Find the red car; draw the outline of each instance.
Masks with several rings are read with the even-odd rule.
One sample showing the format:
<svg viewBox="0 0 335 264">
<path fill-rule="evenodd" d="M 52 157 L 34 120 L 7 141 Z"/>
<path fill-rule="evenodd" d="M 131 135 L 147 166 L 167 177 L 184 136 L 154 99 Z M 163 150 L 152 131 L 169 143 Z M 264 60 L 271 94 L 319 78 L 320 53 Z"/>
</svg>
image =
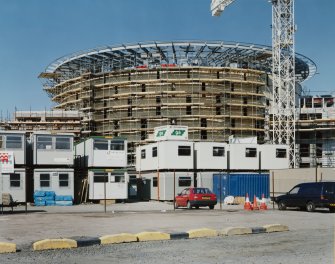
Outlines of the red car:
<svg viewBox="0 0 335 264">
<path fill-rule="evenodd" d="M 214 207 L 217 203 L 217 199 L 215 194 L 211 192 L 208 188 L 200 188 L 190 187 L 192 188 L 187 188 L 177 195 L 175 199 L 175 208 L 182 207 L 186 207 L 191 210 L 193 206 L 198 209 L 201 205 L 201 207 L 205 206 L 209 206 L 210 209 L 214 209 Z"/>
</svg>

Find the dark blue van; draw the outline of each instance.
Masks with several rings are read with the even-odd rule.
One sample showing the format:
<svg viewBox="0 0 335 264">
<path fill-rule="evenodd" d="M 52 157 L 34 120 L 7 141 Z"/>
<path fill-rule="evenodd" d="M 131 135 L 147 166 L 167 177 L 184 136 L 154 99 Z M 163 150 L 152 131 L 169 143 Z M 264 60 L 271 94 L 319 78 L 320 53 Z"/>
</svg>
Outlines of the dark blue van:
<svg viewBox="0 0 335 264">
<path fill-rule="evenodd" d="M 329 208 L 330 212 L 335 213 L 335 182 L 312 182 L 308 183 L 302 183 L 297 185 L 290 190 L 287 194 L 279 196 L 275 198 L 279 210 L 284 210 L 288 207 L 298 207 L 309 212 L 313 212 L 317 208 Z"/>
</svg>

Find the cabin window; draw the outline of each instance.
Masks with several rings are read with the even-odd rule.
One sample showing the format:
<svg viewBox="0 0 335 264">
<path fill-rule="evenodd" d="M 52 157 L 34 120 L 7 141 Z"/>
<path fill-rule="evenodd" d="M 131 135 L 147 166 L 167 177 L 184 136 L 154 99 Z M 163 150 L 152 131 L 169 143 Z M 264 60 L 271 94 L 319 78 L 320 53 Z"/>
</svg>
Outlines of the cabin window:
<svg viewBox="0 0 335 264">
<path fill-rule="evenodd" d="M 157 147 L 153 147 L 152 150 L 152 157 L 157 157 Z"/>
<path fill-rule="evenodd" d="M 20 179 L 20 174 L 13 173 L 11 174 L 10 175 L 10 187 L 20 187 L 21 184 Z"/>
<path fill-rule="evenodd" d="M 276 149 L 276 158 L 286 158 L 287 156 L 287 150 L 285 149 Z"/>
<path fill-rule="evenodd" d="M 245 156 L 248 157 L 256 157 L 257 155 L 257 149 L 255 148 L 246 148 Z"/>
<path fill-rule="evenodd" d="M 191 177 L 179 177 L 178 182 L 178 186 L 181 187 L 187 187 L 191 186 Z"/>
<path fill-rule="evenodd" d="M 6 148 L 9 149 L 21 149 L 22 147 L 22 137 L 20 136 L 6 136 Z"/>
<path fill-rule="evenodd" d="M 101 173 L 94 173 L 94 175 L 93 182 L 96 183 L 103 183 L 108 181 L 108 174 L 103 172 Z"/>
<path fill-rule="evenodd" d="M 141 152 L 141 159 L 145 159 L 146 157 L 146 153 L 145 149 L 142 149 Z"/>
<path fill-rule="evenodd" d="M 191 147 L 189 146 L 178 146 L 178 156 L 191 156 Z"/>
<path fill-rule="evenodd" d="M 108 140 L 104 139 L 95 139 L 94 142 L 94 150 L 108 150 Z"/>
<path fill-rule="evenodd" d="M 110 150 L 120 151 L 124 150 L 124 142 L 119 142 L 113 141 L 115 142 L 111 141 L 110 144 Z"/>
<path fill-rule="evenodd" d="M 68 187 L 69 185 L 69 174 L 61 173 L 59 175 L 59 187 Z"/>
<path fill-rule="evenodd" d="M 157 187 L 158 186 L 158 182 L 157 177 L 153 177 L 153 182 L 152 180 L 153 186 L 153 187 Z"/>
<path fill-rule="evenodd" d="M 38 136 L 37 139 L 37 149 L 42 149 L 51 150 L 52 148 L 52 137 L 48 136 Z"/>
<path fill-rule="evenodd" d="M 62 137 L 56 137 L 56 149 L 61 150 L 69 150 L 71 149 L 71 145 L 70 138 Z"/>
<path fill-rule="evenodd" d="M 50 174 L 40 174 L 40 187 L 50 187 Z"/>
<path fill-rule="evenodd" d="M 214 146 L 213 149 L 213 154 L 214 158 L 216 156 L 224 156 L 225 154 L 225 148 L 223 147 L 218 147 Z"/>
</svg>

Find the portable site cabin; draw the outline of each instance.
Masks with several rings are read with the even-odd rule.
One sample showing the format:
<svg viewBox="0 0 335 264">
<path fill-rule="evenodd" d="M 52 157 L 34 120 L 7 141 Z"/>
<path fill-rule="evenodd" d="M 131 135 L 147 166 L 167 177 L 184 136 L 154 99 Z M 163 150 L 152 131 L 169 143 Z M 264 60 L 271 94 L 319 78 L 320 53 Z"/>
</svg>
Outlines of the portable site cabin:
<svg viewBox="0 0 335 264">
<path fill-rule="evenodd" d="M 117 200 L 124 200 L 128 198 L 128 190 L 129 176 L 127 170 L 121 169 L 88 169 L 89 193 L 89 199 L 94 200 L 110 199 Z"/>
<path fill-rule="evenodd" d="M 193 155 L 193 143 L 186 141 L 161 141 L 136 148 L 136 170 L 139 172 L 144 171 L 167 170 L 186 170 L 193 169 L 193 162 L 194 164 Z"/>
<path fill-rule="evenodd" d="M 176 171 L 176 193 L 186 187 L 193 186 L 196 180 L 196 186 L 207 187 L 213 190 L 220 184 L 216 183 L 218 175 L 229 175 L 229 183 L 234 184 L 238 178 L 239 184 L 257 184 L 266 179 L 261 176 L 260 181 L 255 175 L 262 173 L 266 177 L 268 176 L 267 171 L 274 168 L 286 169 L 289 165 L 288 154 L 288 147 L 285 145 L 260 145 L 256 143 L 234 143 L 230 144 L 221 142 L 200 142 L 178 141 L 161 141 L 136 148 L 136 169 L 141 178 L 150 181 L 151 192 L 150 193 L 151 199 L 164 200 L 173 200 L 173 172 Z M 183 181 L 184 179 L 192 185 L 186 186 Z M 224 182 L 220 185 L 226 186 Z M 262 183 L 262 186 L 268 186 Z M 233 190 L 233 186 L 229 189 Z"/>
<path fill-rule="evenodd" d="M 26 164 L 26 139 L 25 132 L 19 131 L 0 131 L 0 199 L 2 204 L 2 193 L 10 193 L 14 201 L 21 202 L 26 202 L 26 169 L 24 168 Z"/>
<path fill-rule="evenodd" d="M 173 172 L 155 172 L 142 174 L 142 178 L 150 187 L 150 195 L 149 199 L 153 200 L 170 201 L 174 199 L 174 194 L 180 193 L 184 189 L 188 187 L 194 186 L 193 176 L 193 172 L 186 172 L 188 171 L 183 172 L 177 171 L 179 172 Z"/>
<path fill-rule="evenodd" d="M 26 202 L 26 172 L 25 168 L 16 168 L 15 167 L 14 172 L 10 173 L 10 172 L 1 173 L 0 184 L 0 205 L 2 202 L 2 194 L 4 193 L 8 193 L 12 195 L 13 200 L 22 203 Z"/>
<path fill-rule="evenodd" d="M 12 152 L 14 157 L 14 165 L 17 165 L 22 166 L 26 165 L 26 139 L 25 132 L 19 131 L 0 131 L 0 151 L 1 153 L 6 152 Z"/>
<path fill-rule="evenodd" d="M 74 134 L 68 133 L 61 133 L 53 134 L 49 132 L 34 132 L 31 137 L 32 150 L 33 154 L 33 165 L 37 165 L 60 166 L 73 166 L 74 162 L 73 149 L 73 144 Z"/>
<path fill-rule="evenodd" d="M 38 169 L 34 169 L 34 192 L 39 191 L 53 191 L 56 195 L 69 196 L 74 197 L 74 169 L 70 168 L 42 168 Z"/>
<path fill-rule="evenodd" d="M 127 141 L 123 138 L 115 138 L 99 136 L 100 137 L 92 137 L 85 140 L 75 145 L 75 154 L 76 160 L 79 160 L 81 167 L 87 167 L 91 168 L 102 167 L 112 167 L 123 168 L 127 166 Z"/>
</svg>

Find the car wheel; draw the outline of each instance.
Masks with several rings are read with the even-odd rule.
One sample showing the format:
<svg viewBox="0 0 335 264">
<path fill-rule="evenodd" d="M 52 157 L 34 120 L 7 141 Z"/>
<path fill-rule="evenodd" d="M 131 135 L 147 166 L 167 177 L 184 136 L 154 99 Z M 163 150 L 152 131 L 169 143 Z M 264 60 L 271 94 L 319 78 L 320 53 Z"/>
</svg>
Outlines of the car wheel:
<svg viewBox="0 0 335 264">
<path fill-rule="evenodd" d="M 178 209 L 179 207 L 177 201 L 175 201 L 175 209 Z"/>
<path fill-rule="evenodd" d="M 308 212 L 313 212 L 315 209 L 315 204 L 311 201 L 306 204 L 306 208 Z"/>
<path fill-rule="evenodd" d="M 192 209 L 192 207 L 189 201 L 187 203 L 187 209 Z"/>
<path fill-rule="evenodd" d="M 278 204 L 278 209 L 281 210 L 286 210 L 286 205 L 283 201 L 279 201 Z"/>
<path fill-rule="evenodd" d="M 195 206 L 196 209 L 199 209 L 199 206 Z"/>
<path fill-rule="evenodd" d="M 209 209 L 213 210 L 214 209 L 214 205 L 210 205 L 209 208 Z"/>
<path fill-rule="evenodd" d="M 335 213 L 335 208 L 329 208 L 330 213 Z"/>
</svg>

